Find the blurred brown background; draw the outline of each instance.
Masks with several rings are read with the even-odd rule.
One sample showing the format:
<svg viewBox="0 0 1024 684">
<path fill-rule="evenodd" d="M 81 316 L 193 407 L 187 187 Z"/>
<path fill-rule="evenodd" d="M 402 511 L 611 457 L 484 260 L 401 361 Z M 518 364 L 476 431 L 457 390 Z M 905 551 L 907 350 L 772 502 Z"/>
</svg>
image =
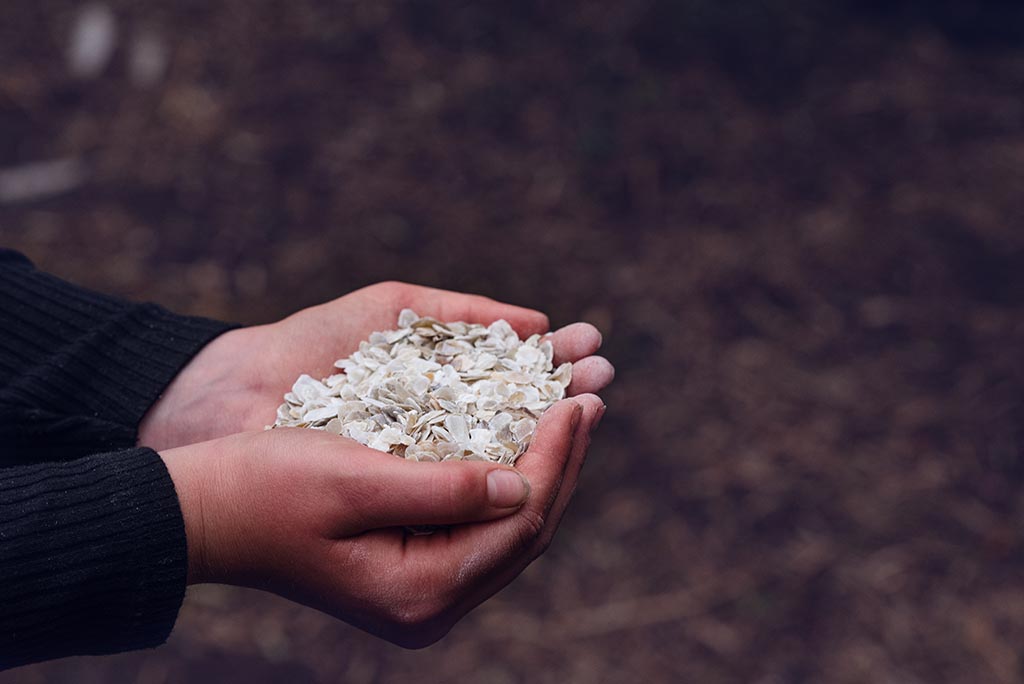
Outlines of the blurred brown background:
<svg viewBox="0 0 1024 684">
<path fill-rule="evenodd" d="M 619 376 L 573 508 L 549 553 L 433 648 L 409 653 L 269 595 L 214 586 L 191 589 L 170 642 L 156 651 L 52 662 L 3 675 L 8 682 L 194 681 L 437 682 L 1013 682 L 1024 678 L 1024 363 L 1024 9 L 1011 2 L 733 2 L 709 0 L 541 3 L 116 0 L 90 5 L 62 0 L 6 0 L 0 24 L 0 241 L 72 281 L 182 311 L 258 323 L 385 278 L 482 293 L 546 310 L 558 326 L 584 317 L 600 327 Z"/>
</svg>

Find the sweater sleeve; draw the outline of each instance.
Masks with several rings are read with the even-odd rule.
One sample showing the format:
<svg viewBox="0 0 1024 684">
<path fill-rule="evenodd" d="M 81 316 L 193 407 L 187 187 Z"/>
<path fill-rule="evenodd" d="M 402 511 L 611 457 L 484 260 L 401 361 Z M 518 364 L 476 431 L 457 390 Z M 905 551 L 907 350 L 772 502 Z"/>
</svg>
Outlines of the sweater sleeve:
<svg viewBox="0 0 1024 684">
<path fill-rule="evenodd" d="M 211 320 L 175 315 L 153 304 L 136 304 L 83 289 L 40 271 L 20 254 L 0 249 L 0 669 L 67 655 L 108 653 L 162 644 L 173 627 L 186 588 L 187 554 L 184 524 L 174 485 L 159 455 L 148 448 L 135 448 L 139 421 L 182 367 L 209 341 L 232 326 Z"/>
<path fill-rule="evenodd" d="M 186 585 L 187 559 L 184 524 L 171 478 L 159 456 L 150 449 L 138 448 L 57 463 L 0 468 L 0 669 L 62 656 L 109 653 L 163 643 L 173 627 Z"/>
<path fill-rule="evenodd" d="M 83 289 L 34 268 L 26 258 L 16 252 L 0 249 L 0 467 L 30 462 L 64 460 L 88 454 L 135 446 L 140 420 L 181 368 L 207 343 L 233 325 L 203 318 L 176 315 L 154 304 L 138 304 Z"/>
</svg>

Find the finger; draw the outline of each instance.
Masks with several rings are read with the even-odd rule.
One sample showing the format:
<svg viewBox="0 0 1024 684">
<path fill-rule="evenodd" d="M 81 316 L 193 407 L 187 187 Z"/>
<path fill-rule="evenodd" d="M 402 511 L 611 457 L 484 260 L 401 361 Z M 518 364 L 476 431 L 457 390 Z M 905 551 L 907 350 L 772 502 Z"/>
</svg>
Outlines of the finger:
<svg viewBox="0 0 1024 684">
<path fill-rule="evenodd" d="M 567 389 L 567 395 L 574 396 L 590 393 L 598 393 L 611 383 L 615 376 L 614 366 L 606 359 L 600 356 L 589 356 L 574 363 L 572 369 L 572 379 Z"/>
<path fill-rule="evenodd" d="M 573 398 L 583 406 L 583 412 L 574 437 L 572 450 L 563 475 L 563 482 L 544 520 L 544 528 L 539 536 L 543 544 L 549 544 L 557 529 L 575 491 L 580 473 L 585 462 L 592 436 L 604 414 L 606 407 L 602 399 L 594 394 L 583 394 Z"/>
<path fill-rule="evenodd" d="M 548 317 L 540 311 L 504 303 L 479 295 L 460 293 L 425 287 L 414 286 L 410 292 L 405 305 L 421 315 L 434 317 L 443 322 L 460 321 L 488 324 L 500 319 L 506 320 L 522 339 L 534 334 L 542 334 L 549 329 Z"/>
<path fill-rule="evenodd" d="M 543 414 L 528 451 L 518 459 L 517 468 L 531 482 L 531 492 L 527 501 L 513 517 L 483 526 L 465 526 L 452 530 L 450 553 L 445 562 L 461 563 L 462 559 L 472 557 L 480 568 L 506 561 L 505 557 L 516 545 L 513 540 L 516 535 L 529 537 L 529 528 L 539 531 L 544 518 L 554 501 L 572 450 L 573 438 L 583 412 L 583 407 L 573 399 L 558 402 Z"/>
<path fill-rule="evenodd" d="M 518 468 L 531 482 L 531 495 L 515 515 L 484 525 L 466 525 L 452 528 L 449 536 L 415 537 L 406 541 L 418 562 L 427 564 L 437 577 L 457 578 L 458 585 L 449 588 L 463 596 L 476 595 L 481 584 L 505 575 L 505 569 L 517 563 L 520 556 L 526 553 L 556 497 L 573 447 L 573 439 L 583 412 L 583 407 L 574 400 L 564 400 L 555 404 L 543 414 L 528 451 L 518 459 Z"/>
<path fill-rule="evenodd" d="M 518 555 L 512 556 L 502 572 L 487 580 L 493 592 L 511 581 L 546 549 L 552 540 L 568 505 L 576 489 L 578 478 L 585 461 L 591 434 L 601 419 L 605 407 L 603 401 L 595 395 L 587 394 L 573 399 L 582 406 L 579 420 L 573 432 L 572 441 L 559 486 L 541 518 L 539 527 L 528 540 L 527 546 Z M 516 515 L 504 521 L 509 528 L 523 515 Z M 522 527 L 518 530 L 511 529 L 505 534 L 520 535 Z M 525 505 L 521 514 L 527 513 Z M 506 543 L 512 542 L 511 537 Z"/>
<path fill-rule="evenodd" d="M 537 521 L 537 528 L 554 501 L 573 447 L 573 439 L 583 412 L 583 407 L 573 399 L 558 402 L 543 414 L 529 448 L 517 461 L 517 470 L 530 482 L 530 495 L 516 517 L 523 516 L 529 521 Z M 500 553 L 506 553 L 510 547 L 508 540 L 515 530 L 521 529 L 524 523 L 520 522 L 499 530 L 492 525 L 484 526 L 473 525 L 452 529 L 452 540 L 426 537 L 410 540 L 410 544 L 426 547 L 436 547 L 441 541 L 445 541 L 444 558 L 439 558 L 438 562 L 460 562 L 469 556 L 483 563 L 487 557 L 491 563 L 500 560 Z M 435 464 L 412 464 L 419 466 L 432 465 L 445 468 L 449 463 Z"/>
<path fill-rule="evenodd" d="M 573 491 L 585 458 L 589 433 L 599 419 L 604 405 L 596 395 L 586 395 L 572 400 L 580 406 L 571 416 L 572 422 L 567 422 L 564 415 L 553 417 L 543 435 L 540 428 L 528 454 L 534 457 L 532 463 L 522 462 L 522 470 L 532 469 L 531 477 L 534 484 L 534 494 L 517 514 L 488 525 L 472 525 L 455 528 L 447 545 L 444 540 L 424 541 L 423 548 L 433 547 L 437 553 L 426 556 L 435 571 L 443 576 L 459 578 L 459 585 L 451 589 L 462 597 L 455 612 L 461 616 L 511 582 L 541 553 L 553 537 Z M 561 459 L 549 458 L 552 453 L 561 454 Z"/>
<path fill-rule="evenodd" d="M 554 363 L 575 362 L 596 352 L 602 344 L 602 335 L 592 324 L 577 322 L 564 327 L 546 336 L 547 340 L 551 341 L 554 349 Z"/>
<path fill-rule="evenodd" d="M 500 319 L 506 320 L 521 337 L 548 332 L 550 326 L 547 316 L 539 311 L 497 301 L 484 296 L 449 291 L 401 282 L 386 282 L 366 287 L 316 307 L 311 307 L 330 324 L 362 330 L 382 330 L 392 328 L 400 311 L 408 307 L 423 316 L 429 316 L 443 322 L 461 321 L 488 324 Z M 354 308 L 339 304 L 354 300 L 362 304 Z"/>
<path fill-rule="evenodd" d="M 487 462 L 451 461 L 440 463 L 417 462 L 383 456 L 378 452 L 367 453 L 365 459 L 349 459 L 350 470 L 343 479 L 344 490 L 339 493 L 344 501 L 336 534 L 346 536 L 373 529 L 399 526 L 442 525 L 486 521 L 511 514 L 518 510 L 530 494 L 530 484 L 527 478 L 512 468 Z"/>
<path fill-rule="evenodd" d="M 556 503 L 566 490 L 571 496 L 589 441 L 589 428 L 603 403 L 596 395 L 588 394 L 571 399 L 580 406 L 579 418 L 569 434 L 567 443 L 558 445 L 565 450 L 559 453 L 562 461 L 561 474 L 556 487 L 544 489 L 544 480 L 528 469 L 543 467 L 536 460 L 524 462 L 520 467 L 536 485 L 537 493 L 509 523 L 521 522 L 519 533 L 527 532 L 540 539 L 540 543 L 546 545 L 553 534 L 551 518 Z M 522 458 L 532 455 L 528 451 Z M 557 526 L 556 519 L 553 526 Z"/>
<path fill-rule="evenodd" d="M 581 419 L 583 407 L 573 399 L 558 402 L 543 414 L 527 451 L 517 461 L 518 469 L 530 480 L 532 487 L 531 497 L 519 512 L 519 516 L 535 521 L 543 520 L 553 501 L 561 484 L 563 475 L 572 447 L 573 436 Z"/>
</svg>

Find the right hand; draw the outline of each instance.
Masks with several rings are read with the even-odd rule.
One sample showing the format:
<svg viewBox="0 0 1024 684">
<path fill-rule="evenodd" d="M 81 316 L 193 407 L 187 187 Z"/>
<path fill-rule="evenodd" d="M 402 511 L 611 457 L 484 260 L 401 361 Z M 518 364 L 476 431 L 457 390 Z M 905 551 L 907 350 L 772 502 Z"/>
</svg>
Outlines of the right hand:
<svg viewBox="0 0 1024 684">
<path fill-rule="evenodd" d="M 285 394 L 302 372 L 319 379 L 337 372 L 333 362 L 354 352 L 373 331 L 390 330 L 402 308 L 411 308 L 421 315 L 432 315 L 443 321 L 463 321 L 488 324 L 503 317 L 522 338 L 549 330 L 546 314 L 482 297 L 390 281 L 369 286 L 323 304 L 304 309 L 275 323 L 229 331 L 210 342 L 182 369 L 145 416 L 139 428 L 139 443 L 160 451 L 264 427 L 272 419 Z M 601 334 L 591 324 L 573 323 L 550 334 L 555 364 L 573 362 L 573 378 L 567 390 L 568 396 L 600 392 L 614 377 L 614 368 L 605 358 L 594 355 L 602 343 Z"/>
<path fill-rule="evenodd" d="M 264 589 L 323 611 L 405 647 L 421 647 L 437 641 L 467 612 L 506 585 L 548 547 L 571 496 L 591 437 L 605 407 L 595 394 L 583 394 L 556 404 L 542 416 L 528 452 L 519 458 L 517 470 L 487 462 L 456 461 L 428 463 L 406 461 L 320 430 L 284 429 L 242 434 L 161 452 L 179 495 L 186 528 L 190 583 L 220 582 Z M 405 525 L 452 525 L 447 531 L 423 536 L 409 535 Z M 512 477 L 495 488 L 488 476 L 508 472 Z M 494 489 L 505 494 L 499 502 L 487 497 Z"/>
</svg>

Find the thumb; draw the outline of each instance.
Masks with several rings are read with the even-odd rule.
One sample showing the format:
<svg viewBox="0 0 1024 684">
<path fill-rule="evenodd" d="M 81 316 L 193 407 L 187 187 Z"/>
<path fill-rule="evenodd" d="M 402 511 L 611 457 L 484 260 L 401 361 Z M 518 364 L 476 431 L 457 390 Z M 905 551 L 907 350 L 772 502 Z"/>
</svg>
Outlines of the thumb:
<svg viewBox="0 0 1024 684">
<path fill-rule="evenodd" d="M 530 483 L 524 475 L 510 467 L 479 461 L 416 462 L 395 458 L 391 460 L 380 459 L 380 466 L 363 471 L 365 480 L 349 490 L 362 493 L 351 497 L 347 507 L 357 530 L 348 525 L 350 534 L 385 527 L 452 524 L 485 521 L 515 513 L 530 496 Z"/>
</svg>

